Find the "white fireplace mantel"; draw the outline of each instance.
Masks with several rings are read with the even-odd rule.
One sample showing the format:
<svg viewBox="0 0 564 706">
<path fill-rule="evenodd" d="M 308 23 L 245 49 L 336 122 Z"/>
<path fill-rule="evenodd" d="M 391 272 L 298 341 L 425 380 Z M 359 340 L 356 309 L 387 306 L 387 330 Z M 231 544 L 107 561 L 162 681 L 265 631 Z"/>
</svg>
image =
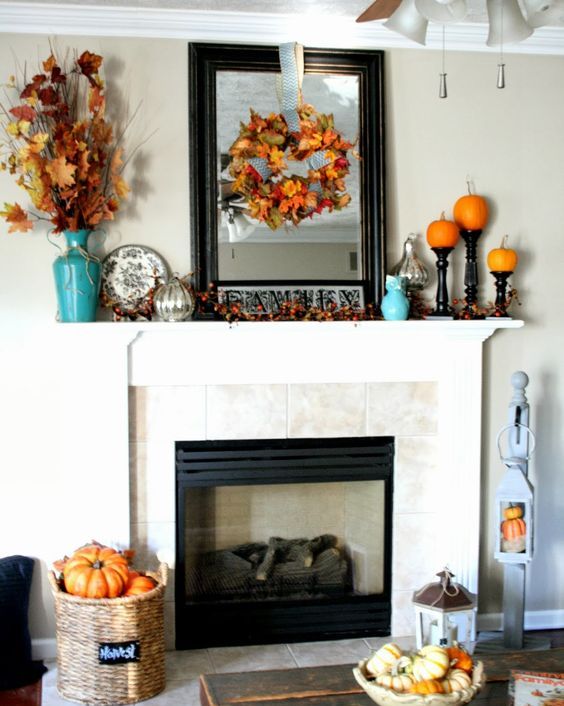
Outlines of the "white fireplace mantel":
<svg viewBox="0 0 564 706">
<path fill-rule="evenodd" d="M 439 471 L 446 481 L 441 484 L 445 526 L 457 526 L 456 541 L 450 541 L 445 557 L 460 582 L 472 591 L 477 591 L 479 548 L 482 395 L 482 345 L 496 330 L 520 328 L 524 322 L 508 319 L 472 321 L 342 322 L 248 322 L 232 325 L 222 322 L 191 321 L 177 324 L 153 322 L 78 324 L 56 325 L 55 338 L 88 369 L 87 383 L 93 424 L 100 429 L 99 409 L 103 409 L 103 433 L 97 445 L 90 443 L 86 457 L 83 452 L 84 438 L 67 437 L 66 457 L 69 464 L 82 450 L 81 478 L 94 473 L 98 483 L 113 488 L 105 500 L 105 511 L 102 518 L 95 508 L 83 510 L 77 534 L 96 536 L 123 546 L 129 544 L 129 433 L 128 386 L 244 385 L 318 383 L 365 383 L 407 381 L 438 381 L 438 405 Z M 81 427 L 89 429 L 84 411 L 81 416 Z M 80 493 L 80 477 L 75 491 Z"/>
</svg>

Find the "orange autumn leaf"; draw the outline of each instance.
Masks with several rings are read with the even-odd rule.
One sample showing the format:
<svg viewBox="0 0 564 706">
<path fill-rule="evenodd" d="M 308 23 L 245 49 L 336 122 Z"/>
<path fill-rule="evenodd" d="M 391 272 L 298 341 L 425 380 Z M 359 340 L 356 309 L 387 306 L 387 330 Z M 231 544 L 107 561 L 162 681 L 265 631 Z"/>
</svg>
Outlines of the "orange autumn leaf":
<svg viewBox="0 0 564 706">
<path fill-rule="evenodd" d="M 52 54 L 48 57 L 49 58 L 42 63 L 43 69 L 46 73 L 50 73 L 52 70 L 57 64 L 56 60 L 53 54 Z"/>
<path fill-rule="evenodd" d="M 4 218 L 10 224 L 9 233 L 18 232 L 27 232 L 33 228 L 33 222 L 29 220 L 27 212 L 23 210 L 19 204 L 12 204 L 4 203 L 4 211 L 0 211 L 0 216 Z"/>
<path fill-rule="evenodd" d="M 90 111 L 93 113 L 103 114 L 105 107 L 105 99 L 99 86 L 94 86 L 91 90 L 89 96 L 89 101 L 88 106 Z"/>
<path fill-rule="evenodd" d="M 112 179 L 113 184 L 116 195 L 121 198 L 125 197 L 129 193 L 130 189 L 128 185 L 123 178 L 119 175 L 114 175 Z"/>
<path fill-rule="evenodd" d="M 36 133 L 30 140 L 28 144 L 30 152 L 38 154 L 44 149 L 48 141 L 49 137 L 47 133 Z"/>
<path fill-rule="evenodd" d="M 101 56 L 85 51 L 77 58 L 77 63 L 83 73 L 87 78 L 92 79 L 93 75 L 97 74 L 103 61 Z"/>
<path fill-rule="evenodd" d="M 51 161 L 45 168 L 46 172 L 50 175 L 54 184 L 60 187 L 63 187 L 71 185 L 75 183 L 74 175 L 77 169 L 76 165 L 67 163 L 66 157 L 62 156 Z"/>
<path fill-rule="evenodd" d="M 318 194 L 315 192 L 309 191 L 306 195 L 304 199 L 304 205 L 309 209 L 314 209 L 317 207 L 318 199 Z"/>
</svg>

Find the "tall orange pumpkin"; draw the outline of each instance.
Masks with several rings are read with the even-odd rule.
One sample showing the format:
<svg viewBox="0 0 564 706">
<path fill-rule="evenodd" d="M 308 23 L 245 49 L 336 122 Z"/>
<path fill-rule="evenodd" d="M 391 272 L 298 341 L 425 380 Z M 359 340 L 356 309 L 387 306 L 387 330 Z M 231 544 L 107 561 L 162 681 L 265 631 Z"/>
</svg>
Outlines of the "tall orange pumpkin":
<svg viewBox="0 0 564 706">
<path fill-rule="evenodd" d="M 468 182 L 468 194 L 459 198 L 454 205 L 453 213 L 454 219 L 458 227 L 463 230 L 482 230 L 488 222 L 489 212 L 486 200 L 481 196 L 471 193 L 470 188 L 470 183 Z"/>
<path fill-rule="evenodd" d="M 63 578 L 66 591 L 71 594 L 89 598 L 112 598 L 121 595 L 127 582 L 129 573 L 127 557 L 112 548 L 96 544 L 91 544 L 78 549 L 64 565 L 63 572 Z"/>
</svg>

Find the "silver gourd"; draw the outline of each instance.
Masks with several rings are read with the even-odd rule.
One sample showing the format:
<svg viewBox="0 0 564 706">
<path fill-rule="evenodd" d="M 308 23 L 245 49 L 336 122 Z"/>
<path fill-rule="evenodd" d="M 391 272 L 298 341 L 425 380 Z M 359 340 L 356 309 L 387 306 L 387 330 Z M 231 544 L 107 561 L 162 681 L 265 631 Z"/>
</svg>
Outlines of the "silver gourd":
<svg viewBox="0 0 564 706">
<path fill-rule="evenodd" d="M 154 309 L 159 318 L 168 322 L 177 322 L 185 320 L 193 315 L 195 304 L 193 295 L 189 287 L 178 277 L 172 277 L 167 283 L 160 286 L 155 293 L 154 298 Z"/>
<path fill-rule="evenodd" d="M 414 233 L 410 233 L 404 242 L 402 258 L 392 269 L 390 273 L 392 275 L 405 277 L 407 284 L 407 291 L 408 295 L 414 292 L 422 290 L 427 284 L 429 280 L 428 270 L 415 253 L 414 248 L 415 241 L 418 236 Z"/>
</svg>

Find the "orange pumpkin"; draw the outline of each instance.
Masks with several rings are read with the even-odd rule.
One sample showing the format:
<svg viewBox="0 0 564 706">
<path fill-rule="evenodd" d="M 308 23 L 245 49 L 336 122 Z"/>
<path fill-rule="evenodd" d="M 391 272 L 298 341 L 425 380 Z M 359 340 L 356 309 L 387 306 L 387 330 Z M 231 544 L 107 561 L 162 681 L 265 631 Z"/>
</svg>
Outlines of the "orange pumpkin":
<svg viewBox="0 0 564 706">
<path fill-rule="evenodd" d="M 63 578 L 66 591 L 71 594 L 89 598 L 118 597 L 123 591 L 128 579 L 129 572 L 127 558 L 112 548 L 93 543 L 79 549 L 65 562 L 63 570 Z"/>
<path fill-rule="evenodd" d="M 446 219 L 443 211 L 439 219 L 429 224 L 426 235 L 427 241 L 431 248 L 450 247 L 454 247 L 458 241 L 459 237 L 458 229 L 455 223 Z"/>
<path fill-rule="evenodd" d="M 464 230 L 482 230 L 487 223 L 489 214 L 487 203 L 483 197 L 471 193 L 469 182 L 468 185 L 468 194 L 459 198 L 454 205 L 453 214 L 457 227 Z"/>
<path fill-rule="evenodd" d="M 526 524 L 523 519 L 519 518 L 504 520 L 501 524 L 501 529 L 503 537 L 507 540 L 517 539 L 522 536 L 526 535 Z"/>
<path fill-rule="evenodd" d="M 523 509 L 519 506 L 511 505 L 505 509 L 503 513 L 506 519 L 512 519 L 519 518 L 523 517 Z"/>
<path fill-rule="evenodd" d="M 487 257 L 487 264 L 491 272 L 513 272 L 515 269 L 518 262 L 518 257 L 515 251 L 506 247 L 508 238 L 506 234 L 502 240 L 500 247 L 490 251 Z"/>
<path fill-rule="evenodd" d="M 157 584 L 155 580 L 148 576 L 140 574 L 134 571 L 130 571 L 130 576 L 125 588 L 124 596 L 131 596 L 143 594 L 155 588 Z"/>
<path fill-rule="evenodd" d="M 457 646 L 447 648 L 447 650 L 451 666 L 454 669 L 461 669 L 469 673 L 472 671 L 473 665 L 472 657 L 463 649 Z"/>
<path fill-rule="evenodd" d="M 425 694 L 440 693 L 444 693 L 444 689 L 440 681 L 433 679 L 428 679 L 417 682 L 410 687 L 409 690 L 410 693 Z"/>
</svg>

